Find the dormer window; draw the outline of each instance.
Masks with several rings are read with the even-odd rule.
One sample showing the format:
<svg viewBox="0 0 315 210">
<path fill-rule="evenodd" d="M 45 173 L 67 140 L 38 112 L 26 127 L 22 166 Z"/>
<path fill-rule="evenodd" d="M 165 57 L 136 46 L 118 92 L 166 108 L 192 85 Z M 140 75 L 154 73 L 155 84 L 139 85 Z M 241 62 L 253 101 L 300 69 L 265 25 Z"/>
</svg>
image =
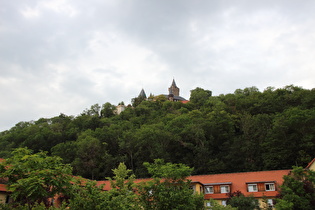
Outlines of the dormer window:
<svg viewBox="0 0 315 210">
<path fill-rule="evenodd" d="M 229 185 L 221 185 L 220 188 L 221 189 L 221 193 L 229 193 L 230 192 L 230 188 Z"/>
<path fill-rule="evenodd" d="M 258 190 L 257 184 L 248 184 L 248 192 L 257 192 Z"/>
<path fill-rule="evenodd" d="M 222 182 L 220 183 L 210 183 L 204 184 L 204 193 L 207 194 L 213 194 L 228 193 L 230 192 L 231 184 L 233 183 L 229 182 Z"/>
<path fill-rule="evenodd" d="M 250 192 L 257 192 L 272 191 L 276 191 L 276 182 L 274 181 L 262 181 L 260 182 L 248 182 L 246 183 L 247 187 L 247 191 Z"/>
<path fill-rule="evenodd" d="M 205 194 L 213 194 L 214 192 L 213 186 L 205 186 Z"/>
<path fill-rule="evenodd" d="M 275 191 L 275 184 L 273 183 L 265 183 L 265 190 L 268 191 Z"/>
</svg>

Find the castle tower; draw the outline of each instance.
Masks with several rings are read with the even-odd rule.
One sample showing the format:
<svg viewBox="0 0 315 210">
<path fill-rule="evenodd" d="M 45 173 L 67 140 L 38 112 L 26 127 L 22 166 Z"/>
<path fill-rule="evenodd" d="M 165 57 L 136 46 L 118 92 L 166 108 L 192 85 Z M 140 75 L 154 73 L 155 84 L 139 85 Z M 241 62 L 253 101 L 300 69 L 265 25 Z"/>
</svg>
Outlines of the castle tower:
<svg viewBox="0 0 315 210">
<path fill-rule="evenodd" d="M 179 89 L 176 85 L 174 78 L 171 85 L 171 87 L 167 90 L 169 90 L 169 94 L 171 94 L 175 96 L 179 96 Z"/>
</svg>

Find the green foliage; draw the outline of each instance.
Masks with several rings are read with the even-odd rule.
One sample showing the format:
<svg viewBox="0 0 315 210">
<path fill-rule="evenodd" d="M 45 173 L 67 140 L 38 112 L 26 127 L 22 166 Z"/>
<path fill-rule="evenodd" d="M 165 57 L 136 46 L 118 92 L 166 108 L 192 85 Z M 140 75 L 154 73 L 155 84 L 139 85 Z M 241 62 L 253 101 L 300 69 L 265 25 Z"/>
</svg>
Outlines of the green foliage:
<svg viewBox="0 0 315 210">
<path fill-rule="evenodd" d="M 86 180 L 78 180 L 74 185 L 73 195 L 69 201 L 69 208 L 71 209 L 86 210 L 84 209 L 107 210 L 134 210 L 141 209 L 139 203 L 137 199 L 137 195 L 134 190 L 134 175 L 129 175 L 132 170 L 128 170 L 124 163 L 120 163 L 117 169 L 113 169 L 114 175 L 113 179 L 109 178 L 111 185 L 111 190 L 107 191 L 103 191 L 103 186 L 97 186 L 95 182 L 90 181 Z"/>
<path fill-rule="evenodd" d="M 57 194 L 62 194 L 66 195 L 69 193 L 71 186 L 72 174 L 71 176 L 72 168 L 68 165 L 62 164 L 60 157 L 55 157 L 47 156 L 46 152 L 41 152 L 33 154 L 31 150 L 24 148 L 19 148 L 13 151 L 13 156 L 0 164 L 3 166 L 0 174 L 1 178 L 7 178 L 8 189 L 12 192 L 11 196 L 17 204 L 26 205 L 29 207 L 33 207 L 37 203 L 42 203 L 47 207 L 51 206 L 49 199 L 54 197 Z"/>
<path fill-rule="evenodd" d="M 198 107 L 202 107 L 208 99 L 212 96 L 212 92 L 209 90 L 205 90 L 199 87 L 195 88 L 197 89 L 191 90 L 190 101 Z"/>
<path fill-rule="evenodd" d="M 236 210 L 239 208 L 233 207 L 230 205 L 228 205 L 224 206 L 220 204 L 216 201 L 212 199 L 208 200 L 210 201 L 206 201 L 206 208 L 204 209 L 215 210 Z"/>
<path fill-rule="evenodd" d="M 95 181 L 86 180 L 82 179 L 78 179 L 73 183 L 72 195 L 68 202 L 69 202 L 68 208 L 73 209 L 81 210 L 90 209 L 96 209 L 94 210 L 101 209 L 106 209 L 107 205 L 109 201 L 109 197 L 108 193 L 102 190 L 102 186 L 97 186 Z"/>
<path fill-rule="evenodd" d="M 181 181 L 187 177 L 192 174 L 193 169 L 185 165 L 180 163 L 181 164 L 166 163 L 161 159 L 157 159 L 152 163 L 145 162 L 144 165 L 147 169 L 150 174 L 155 178 L 162 178 L 166 179 L 166 181 L 170 182 L 174 182 Z"/>
<path fill-rule="evenodd" d="M 259 207 L 258 200 L 251 196 L 247 197 L 239 191 L 235 191 L 237 192 L 229 193 L 229 198 L 226 203 L 233 207 L 236 207 L 237 209 L 248 210 L 256 210 L 260 209 Z"/>
<path fill-rule="evenodd" d="M 307 210 L 314 209 L 315 203 L 315 171 L 305 170 L 301 167 L 293 167 L 291 174 L 284 176 L 284 181 L 282 187 L 281 185 L 280 197 L 277 201 L 276 208 L 282 210 L 287 210 L 291 209 L 298 210 L 303 209 Z"/>
<path fill-rule="evenodd" d="M 193 194 L 193 190 L 190 187 L 190 181 L 185 178 L 191 173 L 192 169 L 182 164 L 178 164 L 164 163 L 164 161 L 160 159 L 156 159 L 154 163 L 144 163 L 147 168 L 154 178 L 152 181 L 144 182 L 138 186 L 139 191 L 139 199 L 144 209 L 155 209 L 159 210 L 166 209 L 185 209 L 189 210 L 196 209 L 203 209 L 203 195 Z"/>
<path fill-rule="evenodd" d="M 315 143 L 315 89 L 309 90 L 290 85 L 279 89 L 268 87 L 262 93 L 255 87 L 238 89 L 232 94 L 213 96 L 211 91 L 198 88 L 191 90 L 190 102 L 185 104 L 178 102 L 168 102 L 163 94 L 150 100 L 139 99 L 134 107 L 129 106 L 119 115 L 114 114 L 115 106 L 109 103 L 95 104 L 77 116 L 68 116 L 64 114 L 51 118 L 41 118 L 36 121 L 18 123 L 9 130 L 0 133 L 0 157 L 5 158 L 10 157 L 13 150 L 19 147 L 27 147 L 36 152 L 42 150 L 61 157 L 64 163 L 70 164 L 74 169 L 74 174 L 88 178 L 99 179 L 113 175 L 112 169 L 122 161 L 139 177 L 148 177 L 148 172 L 142 162 L 151 162 L 155 159 L 163 159 L 167 162 L 179 162 L 194 168 L 194 173 L 200 174 L 283 169 L 291 168 L 292 165 L 306 165 L 314 157 Z"/>
<path fill-rule="evenodd" d="M 109 192 L 110 201 L 108 205 L 109 210 L 110 209 L 120 209 L 124 210 L 141 209 L 137 199 L 138 195 L 135 192 L 135 186 L 134 181 L 135 177 L 132 173 L 130 176 L 131 170 L 127 169 L 126 165 L 122 163 L 120 163 L 118 167 L 119 168 L 113 169 L 114 176 L 113 179 L 109 178 L 111 184 L 111 188 L 112 188 Z"/>
<path fill-rule="evenodd" d="M 102 105 L 101 114 L 102 117 L 112 117 L 114 116 L 114 112 L 116 109 L 117 108 L 113 105 L 107 102 L 108 103 L 106 103 Z M 123 105 L 123 102 L 119 103 Z"/>
</svg>

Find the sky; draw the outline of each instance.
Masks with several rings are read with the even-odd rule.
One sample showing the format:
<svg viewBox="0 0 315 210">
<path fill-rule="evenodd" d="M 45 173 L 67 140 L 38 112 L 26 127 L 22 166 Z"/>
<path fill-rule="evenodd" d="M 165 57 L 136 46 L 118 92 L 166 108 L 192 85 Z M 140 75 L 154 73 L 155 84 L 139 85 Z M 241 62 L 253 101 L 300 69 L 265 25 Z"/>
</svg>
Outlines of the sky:
<svg viewBox="0 0 315 210">
<path fill-rule="evenodd" d="M 97 103 L 101 105 L 107 102 L 116 105 L 123 100 L 127 104 L 144 89 L 147 95 L 167 94 L 173 78 L 180 89 L 180 95 L 189 100 L 190 90 L 200 87 L 212 91 L 214 95 L 233 93 L 237 89 L 255 86 L 261 91 L 269 87 L 282 88 L 290 84 L 311 90 L 315 85 L 315 0 L 309 0 L 173 0 L 22 0 L 0 1 L 0 132 L 9 129 L 19 122 L 55 117 L 61 113 L 76 116 L 92 105 Z"/>
</svg>

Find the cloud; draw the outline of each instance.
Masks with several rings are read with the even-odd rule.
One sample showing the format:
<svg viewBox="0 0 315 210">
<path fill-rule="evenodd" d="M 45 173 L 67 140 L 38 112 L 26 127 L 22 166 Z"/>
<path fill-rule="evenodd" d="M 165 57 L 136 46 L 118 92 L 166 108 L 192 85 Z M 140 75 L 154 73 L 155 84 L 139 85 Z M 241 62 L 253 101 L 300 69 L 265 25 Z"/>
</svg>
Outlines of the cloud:
<svg viewBox="0 0 315 210">
<path fill-rule="evenodd" d="M 269 86 L 280 87 L 291 84 L 310 89 L 314 87 L 315 28 L 314 1 L 308 0 L 301 2 L 296 0 L 266 1 L 231 0 L 215 1 L 195 1 L 187 0 L 161 1 L 125 0 L 106 1 L 60 0 L 44 1 L 33 0 L 25 2 L 2 1 L 0 8 L 0 37 L 2 41 L 0 51 L 0 95 L 3 101 L 0 106 L 1 121 L 0 130 L 8 129 L 19 121 L 35 120 L 41 117 L 52 117 L 63 113 L 74 116 L 93 104 L 109 102 L 116 104 L 121 101 L 129 103 L 131 98 L 137 96 L 143 87 L 148 94 L 166 93 L 174 77 L 181 90 L 181 94 L 189 99 L 190 90 L 199 87 L 212 90 L 215 95 L 233 92 L 235 89 L 256 86 L 261 90 Z"/>
</svg>

